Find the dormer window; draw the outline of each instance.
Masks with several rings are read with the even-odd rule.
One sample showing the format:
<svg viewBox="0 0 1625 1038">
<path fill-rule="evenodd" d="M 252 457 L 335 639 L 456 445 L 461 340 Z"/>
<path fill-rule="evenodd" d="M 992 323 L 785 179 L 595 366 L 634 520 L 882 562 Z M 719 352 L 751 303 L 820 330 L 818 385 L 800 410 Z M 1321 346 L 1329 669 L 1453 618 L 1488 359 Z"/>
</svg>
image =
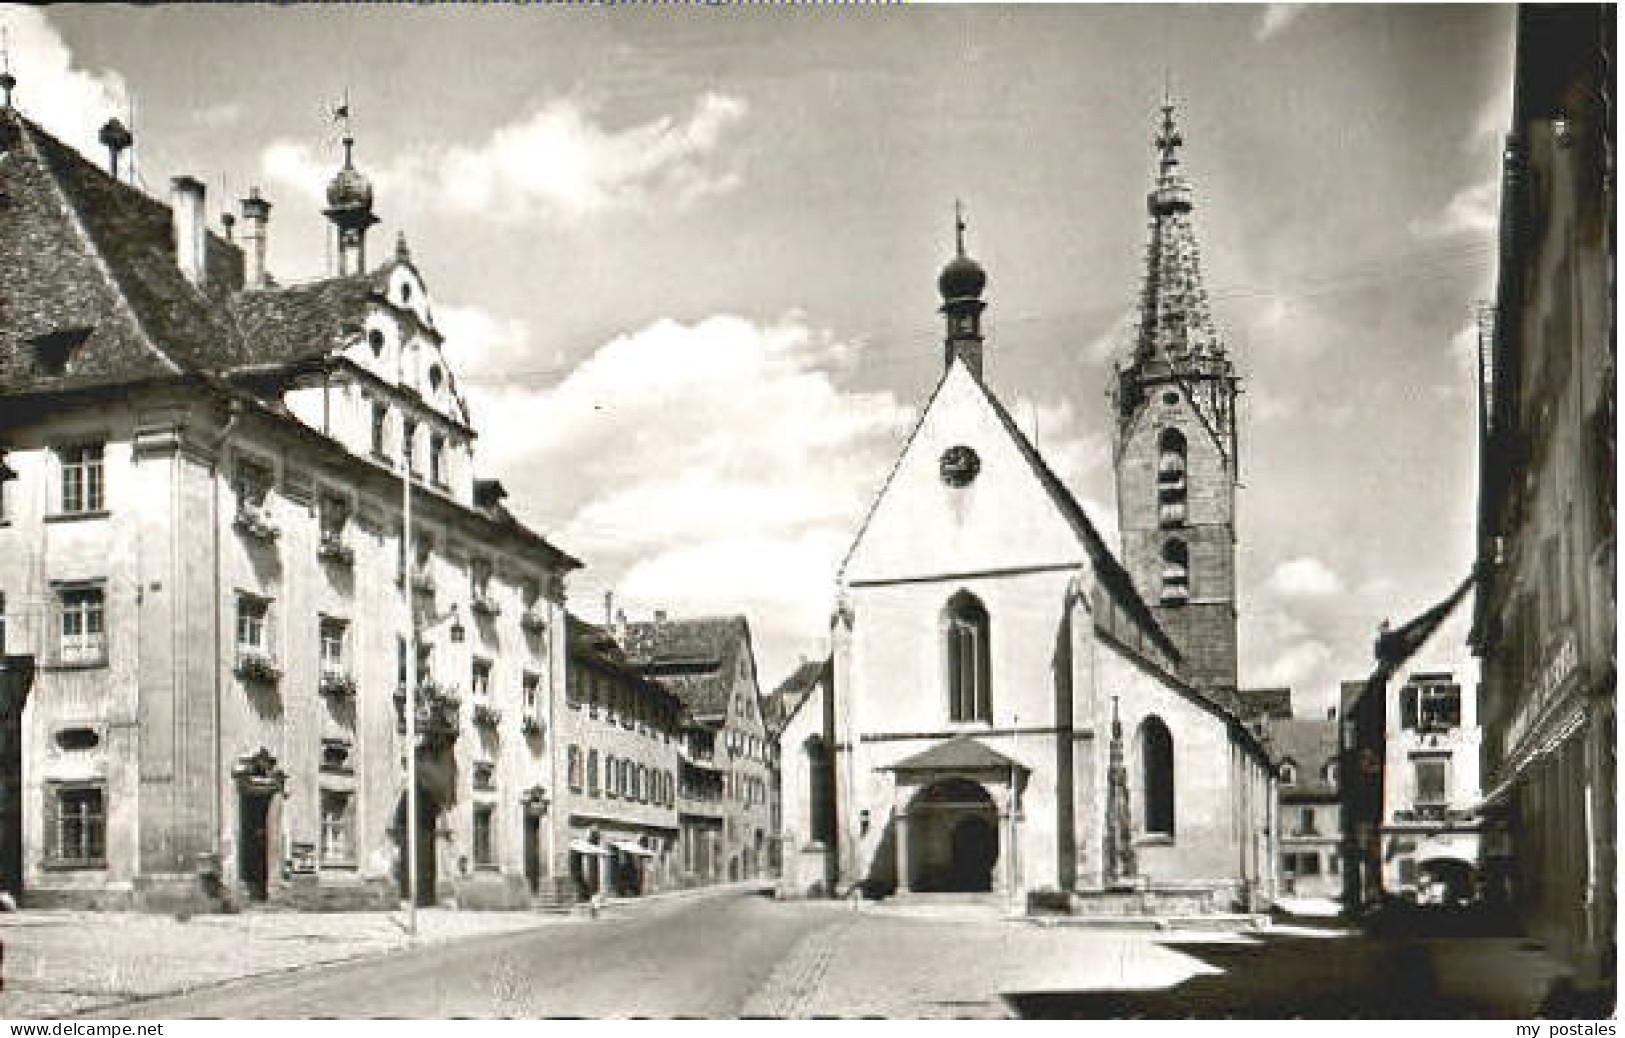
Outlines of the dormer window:
<svg viewBox="0 0 1625 1038">
<path fill-rule="evenodd" d="M 442 367 L 438 364 L 433 364 L 430 368 L 428 374 L 429 383 L 432 390 L 438 392 L 442 386 L 444 379 L 444 373 Z"/>
<path fill-rule="evenodd" d="M 1279 778 L 1282 785 L 1294 785 L 1297 780 L 1297 769 L 1294 763 L 1289 761 L 1280 764 Z"/>
<path fill-rule="evenodd" d="M 367 340 L 373 355 L 376 358 L 380 357 L 385 343 L 384 335 L 379 329 L 373 329 L 368 332 Z"/>
<path fill-rule="evenodd" d="M 409 304 L 412 297 L 412 286 L 409 282 L 403 281 L 400 286 L 400 299 L 403 304 Z"/>
</svg>

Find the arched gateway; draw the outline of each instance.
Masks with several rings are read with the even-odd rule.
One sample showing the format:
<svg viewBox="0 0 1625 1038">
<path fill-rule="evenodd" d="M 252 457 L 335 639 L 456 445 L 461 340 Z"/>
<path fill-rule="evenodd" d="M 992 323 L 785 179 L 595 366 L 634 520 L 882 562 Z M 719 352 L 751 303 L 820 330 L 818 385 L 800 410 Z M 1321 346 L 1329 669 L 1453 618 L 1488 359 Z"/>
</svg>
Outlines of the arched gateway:
<svg viewBox="0 0 1625 1038">
<path fill-rule="evenodd" d="M 891 875 L 897 892 L 990 892 L 1007 890 L 1009 881 L 1005 847 L 1013 834 L 1011 809 L 1027 773 L 1026 767 L 973 739 L 960 735 L 888 766 L 894 781 Z M 888 884 L 883 873 L 870 879 L 884 888 Z"/>
<path fill-rule="evenodd" d="M 994 870 L 1000 851 L 998 811 L 989 792 L 979 783 L 963 778 L 949 778 L 931 784 L 915 796 L 908 807 L 912 857 L 907 864 L 910 888 L 917 891 L 983 892 L 994 889 Z"/>
</svg>

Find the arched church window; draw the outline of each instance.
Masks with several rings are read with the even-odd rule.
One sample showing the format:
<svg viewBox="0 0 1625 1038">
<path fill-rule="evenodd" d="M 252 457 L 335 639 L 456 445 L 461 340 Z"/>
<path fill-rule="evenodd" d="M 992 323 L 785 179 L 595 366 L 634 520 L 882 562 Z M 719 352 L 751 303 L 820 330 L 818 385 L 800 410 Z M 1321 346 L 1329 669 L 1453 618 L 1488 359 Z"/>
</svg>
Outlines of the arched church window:
<svg viewBox="0 0 1625 1038">
<path fill-rule="evenodd" d="M 967 592 L 960 592 L 949 601 L 944 611 L 943 620 L 950 719 L 954 721 L 991 721 L 989 618 L 985 608 L 977 597 Z"/>
<path fill-rule="evenodd" d="M 1173 836 L 1175 829 L 1175 799 L 1173 740 L 1168 728 L 1159 718 L 1153 716 L 1145 719 L 1140 726 L 1140 749 L 1143 799 L 1142 810 L 1146 834 Z"/>
<path fill-rule="evenodd" d="M 1189 558 L 1187 545 L 1180 539 L 1171 539 L 1163 545 L 1162 556 L 1163 565 L 1161 601 L 1165 604 L 1183 603 L 1189 600 L 1190 593 Z"/>
<path fill-rule="evenodd" d="M 1186 439 L 1178 429 L 1166 428 L 1161 432 L 1158 442 L 1158 504 L 1159 524 L 1164 527 L 1183 525 L 1186 520 L 1187 483 L 1186 478 Z"/>
</svg>

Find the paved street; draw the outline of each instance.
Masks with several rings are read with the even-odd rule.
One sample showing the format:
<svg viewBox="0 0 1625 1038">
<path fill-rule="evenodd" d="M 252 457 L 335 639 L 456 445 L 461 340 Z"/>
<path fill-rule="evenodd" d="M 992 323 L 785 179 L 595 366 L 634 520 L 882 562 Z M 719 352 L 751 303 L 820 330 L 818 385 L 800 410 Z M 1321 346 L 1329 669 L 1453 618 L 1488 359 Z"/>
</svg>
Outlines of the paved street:
<svg viewBox="0 0 1625 1038">
<path fill-rule="evenodd" d="M 725 1017 L 739 1015 L 746 1000 L 801 939 L 843 916 L 844 907 L 828 903 L 776 903 L 756 893 L 735 893 L 613 906 L 595 921 L 462 942 L 454 946 L 413 950 L 383 959 L 223 987 L 191 996 L 145 1002 L 109 1010 L 106 1015 L 151 1018 L 198 1017 L 509 1017 L 576 1016 Z"/>
<path fill-rule="evenodd" d="M 1360 1018 L 1467 1017 L 1527 1018 L 1537 1013 L 1553 976 L 1550 962 L 1516 939 L 1371 938 L 1333 926 L 1279 926 L 1257 933 L 1096 929 L 1001 919 L 996 911 L 970 906 L 853 908 L 830 902 L 775 902 L 760 894 L 737 891 L 613 906 L 598 919 L 539 920 L 535 928 L 322 968 L 230 983 L 188 995 L 106 1006 L 101 1015 L 123 1017 L 657 1017 L 1119 1018 L 1260 1017 Z"/>
</svg>

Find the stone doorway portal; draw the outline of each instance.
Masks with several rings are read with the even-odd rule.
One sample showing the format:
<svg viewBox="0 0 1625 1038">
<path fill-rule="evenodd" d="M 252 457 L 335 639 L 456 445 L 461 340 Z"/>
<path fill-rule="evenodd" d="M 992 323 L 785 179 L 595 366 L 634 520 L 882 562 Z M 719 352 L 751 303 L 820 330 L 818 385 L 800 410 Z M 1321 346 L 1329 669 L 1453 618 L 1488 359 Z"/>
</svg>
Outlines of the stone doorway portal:
<svg viewBox="0 0 1625 1038">
<path fill-rule="evenodd" d="M 995 866 L 999 858 L 999 815 L 990 793 L 978 783 L 964 778 L 946 778 L 929 785 L 916 796 L 908 808 L 909 858 L 905 865 L 909 874 L 909 885 L 914 891 L 980 893 L 994 890 Z"/>
</svg>

